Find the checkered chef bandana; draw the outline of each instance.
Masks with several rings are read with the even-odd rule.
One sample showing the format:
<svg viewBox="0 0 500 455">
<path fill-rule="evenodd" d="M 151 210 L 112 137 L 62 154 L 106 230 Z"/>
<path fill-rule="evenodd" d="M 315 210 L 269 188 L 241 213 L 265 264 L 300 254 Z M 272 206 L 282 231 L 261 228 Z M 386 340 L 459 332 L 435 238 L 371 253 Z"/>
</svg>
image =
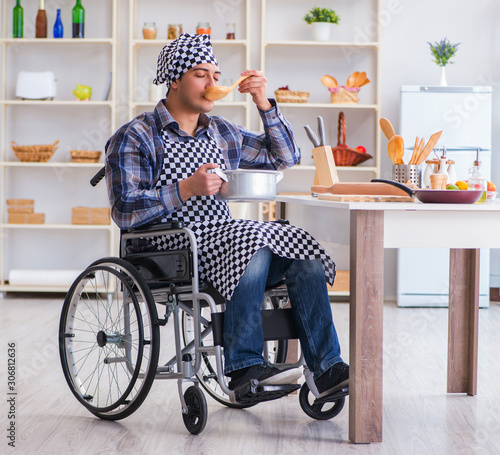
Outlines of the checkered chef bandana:
<svg viewBox="0 0 500 455">
<path fill-rule="evenodd" d="M 218 63 L 213 53 L 210 35 L 202 34 L 181 34 L 179 38 L 165 46 L 162 50 L 158 58 L 157 67 L 157 74 L 153 82 L 156 86 L 165 82 L 167 90 L 173 82 L 190 69 L 202 63 L 211 63 L 218 66 Z"/>
</svg>

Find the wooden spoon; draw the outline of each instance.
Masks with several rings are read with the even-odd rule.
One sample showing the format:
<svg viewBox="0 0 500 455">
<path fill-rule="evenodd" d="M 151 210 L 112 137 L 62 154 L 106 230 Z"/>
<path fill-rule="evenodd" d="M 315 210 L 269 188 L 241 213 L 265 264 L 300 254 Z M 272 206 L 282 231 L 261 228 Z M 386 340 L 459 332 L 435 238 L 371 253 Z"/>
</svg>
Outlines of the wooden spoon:
<svg viewBox="0 0 500 455">
<path fill-rule="evenodd" d="M 359 85 L 359 89 L 360 88 L 365 85 L 371 82 L 370 81 L 368 78 L 364 78 L 366 79 Z"/>
<path fill-rule="evenodd" d="M 235 89 L 241 82 L 249 76 L 242 76 L 237 79 L 235 83 L 231 87 L 223 86 L 218 86 L 210 87 L 206 89 L 203 96 L 208 100 L 212 101 L 216 101 L 221 99 L 228 95 L 231 91 Z"/>
<path fill-rule="evenodd" d="M 337 80 L 333 77 L 328 75 L 324 75 L 321 79 L 322 84 L 327 87 L 330 88 L 334 88 L 338 87 L 338 85 Z"/>
<path fill-rule="evenodd" d="M 420 164 L 424 162 L 432 151 L 434 147 L 438 141 L 442 133 L 442 131 L 433 134 L 429 139 L 429 140 L 423 149 L 419 154 L 416 160 L 416 164 Z"/>
<path fill-rule="evenodd" d="M 380 126 L 385 136 L 390 141 L 395 134 L 395 133 L 394 129 L 391 123 L 388 119 L 384 118 L 380 118 Z"/>
<path fill-rule="evenodd" d="M 414 146 L 412 154 L 410 159 L 408 163 L 410 165 L 415 164 L 415 160 L 417 156 L 417 153 L 419 149 L 419 139 L 420 138 L 416 137 Z"/>
<path fill-rule="evenodd" d="M 346 87 L 350 87 L 349 88 L 353 87 L 357 76 L 360 73 L 356 71 L 357 72 L 352 73 L 348 78 L 346 82 Z"/>
<path fill-rule="evenodd" d="M 367 79 L 366 76 L 366 72 L 360 72 L 356 78 L 355 83 L 355 87 L 359 87 L 364 86 Z"/>
<path fill-rule="evenodd" d="M 390 140 L 388 144 L 388 154 L 391 160 L 395 164 L 404 164 L 402 159 L 404 154 L 404 142 L 402 137 L 398 135 L 394 135 Z"/>
</svg>

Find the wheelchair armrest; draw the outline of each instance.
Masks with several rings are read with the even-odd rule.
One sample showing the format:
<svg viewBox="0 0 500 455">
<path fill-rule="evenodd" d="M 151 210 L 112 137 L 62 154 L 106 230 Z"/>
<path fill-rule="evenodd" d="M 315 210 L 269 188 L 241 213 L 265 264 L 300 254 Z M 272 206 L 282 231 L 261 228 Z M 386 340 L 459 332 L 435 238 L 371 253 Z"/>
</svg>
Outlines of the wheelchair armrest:
<svg viewBox="0 0 500 455">
<path fill-rule="evenodd" d="M 145 239 L 162 235 L 166 235 L 180 233 L 184 233 L 189 240 L 191 252 L 195 258 L 197 265 L 197 250 L 196 239 L 192 231 L 181 222 L 173 221 L 175 222 L 162 223 L 151 225 L 142 226 L 121 231 L 120 250 L 120 256 L 125 258 L 126 254 L 127 241 L 135 239 Z"/>
<path fill-rule="evenodd" d="M 182 229 L 184 228 L 184 222 L 174 221 L 172 222 L 155 224 L 153 225 L 147 225 L 129 229 L 127 230 L 123 230 L 122 233 L 156 233 L 159 231 L 164 231 Z"/>
</svg>

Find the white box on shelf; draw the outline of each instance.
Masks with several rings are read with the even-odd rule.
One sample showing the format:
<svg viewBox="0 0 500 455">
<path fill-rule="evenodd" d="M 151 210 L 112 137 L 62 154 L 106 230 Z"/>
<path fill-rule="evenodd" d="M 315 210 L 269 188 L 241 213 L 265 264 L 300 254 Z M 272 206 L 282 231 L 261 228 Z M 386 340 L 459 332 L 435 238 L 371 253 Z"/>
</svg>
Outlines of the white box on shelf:
<svg viewBox="0 0 500 455">
<path fill-rule="evenodd" d="M 16 98 L 35 100 L 54 99 L 56 95 L 56 80 L 55 75 L 52 71 L 38 72 L 34 72 L 20 71 L 17 76 L 16 93 Z"/>
</svg>

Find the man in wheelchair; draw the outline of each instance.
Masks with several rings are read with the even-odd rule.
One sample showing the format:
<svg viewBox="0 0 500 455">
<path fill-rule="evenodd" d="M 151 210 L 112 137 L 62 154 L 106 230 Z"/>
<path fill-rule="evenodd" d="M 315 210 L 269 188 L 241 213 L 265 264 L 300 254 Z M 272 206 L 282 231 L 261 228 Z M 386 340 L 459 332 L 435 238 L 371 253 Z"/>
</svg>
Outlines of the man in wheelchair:
<svg viewBox="0 0 500 455">
<path fill-rule="evenodd" d="M 300 154 L 289 123 L 284 118 L 275 101 L 266 97 L 267 80 L 260 72 L 253 70 L 243 71 L 242 76 L 249 76 L 239 84 L 239 92 L 250 94 L 262 120 L 264 133 L 251 132 L 219 116 L 208 116 L 215 103 L 204 97 L 205 89 L 217 85 L 221 74 L 214 55 L 209 35 L 183 35 L 163 48 L 158 60 L 155 84 L 165 84 L 166 97 L 157 104 L 153 112 L 143 113 L 122 127 L 111 137 L 106 146 L 106 178 L 113 220 L 122 229 L 175 221 L 181 221 L 192 230 L 197 240 L 200 278 L 210 283 L 226 300 L 223 343 L 226 375 L 230 377 L 229 387 L 232 391 L 254 379 L 265 385 L 290 384 L 302 374 L 297 368 L 280 369 L 265 362 L 263 356 L 263 338 L 260 307 L 265 288 L 284 279 L 287 286 L 294 320 L 307 366 L 312 374 L 321 398 L 348 386 L 349 368 L 341 359 L 340 347 L 333 321 L 326 283 L 334 283 L 335 264 L 321 246 L 306 231 L 288 224 L 232 219 L 227 202 L 214 197 L 221 187 L 222 179 L 210 170 L 219 167 L 223 169 L 250 168 L 280 170 L 299 163 Z M 182 247 L 184 240 L 181 235 L 155 237 L 151 244 L 159 250 Z"/>
</svg>

